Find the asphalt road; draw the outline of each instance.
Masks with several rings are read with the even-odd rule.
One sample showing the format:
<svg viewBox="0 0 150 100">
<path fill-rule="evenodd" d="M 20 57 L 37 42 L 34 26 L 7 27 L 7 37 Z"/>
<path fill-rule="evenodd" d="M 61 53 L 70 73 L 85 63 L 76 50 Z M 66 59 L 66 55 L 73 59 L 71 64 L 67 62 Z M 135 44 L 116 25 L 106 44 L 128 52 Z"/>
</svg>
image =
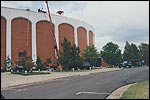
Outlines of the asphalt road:
<svg viewBox="0 0 150 100">
<path fill-rule="evenodd" d="M 135 68 L 131 68 L 123 69 L 118 71 L 104 72 L 93 74 L 86 75 L 80 76 L 75 76 L 63 78 L 47 82 L 43 83 L 28 85 L 29 86 L 11 88 L 6 90 L 1 90 L 1 92 L 7 100 L 8 99 L 104 99 L 108 96 L 116 89 L 122 86 L 127 84 L 136 82 L 149 80 L 149 67 L 139 67 Z"/>
</svg>

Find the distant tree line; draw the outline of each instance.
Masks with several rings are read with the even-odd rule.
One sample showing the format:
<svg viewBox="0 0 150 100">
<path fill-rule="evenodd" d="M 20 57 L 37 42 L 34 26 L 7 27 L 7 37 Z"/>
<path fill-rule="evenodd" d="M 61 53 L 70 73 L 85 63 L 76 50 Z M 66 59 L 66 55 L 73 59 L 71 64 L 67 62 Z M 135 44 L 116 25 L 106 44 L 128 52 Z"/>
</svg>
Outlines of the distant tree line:
<svg viewBox="0 0 150 100">
<path fill-rule="evenodd" d="M 67 69 L 72 68 L 76 67 L 76 68 L 81 65 L 82 61 L 84 60 L 90 63 L 92 67 L 93 66 L 99 66 L 101 65 L 96 62 L 100 62 L 99 59 L 101 56 L 109 66 L 116 66 L 120 63 L 125 60 L 133 59 L 137 59 L 141 61 L 143 60 L 147 66 L 148 64 L 149 66 L 149 44 L 143 43 L 142 43 L 138 46 L 132 43 L 130 44 L 127 40 L 125 45 L 123 54 L 121 54 L 121 50 L 120 50 L 118 45 L 112 42 L 108 42 L 107 44 L 103 46 L 102 50 L 99 53 L 97 50 L 95 46 L 93 45 L 91 45 L 87 46 L 83 54 L 80 54 L 80 48 L 75 45 L 76 44 L 71 45 L 70 41 L 67 40 L 67 38 L 64 38 L 64 39 L 61 44 L 61 45 L 63 49 L 60 53 L 60 55 L 58 59 L 59 64 L 66 67 L 64 68 Z M 42 60 L 38 56 L 36 62 L 34 63 L 31 57 L 26 56 L 22 58 L 15 64 L 17 64 L 26 67 L 26 68 L 28 71 L 34 66 L 38 67 L 36 68 L 41 68 L 46 65 L 52 63 L 51 58 L 49 58 L 44 62 L 42 64 Z M 11 65 L 12 66 L 15 65 L 12 60 L 8 57 L 7 58 L 4 62 L 4 66 L 9 70 Z M 26 51 L 23 52 L 26 54 Z"/>
<path fill-rule="evenodd" d="M 131 44 L 127 41 L 126 40 L 126 45 L 125 45 L 123 54 L 121 54 L 121 50 L 120 50 L 118 45 L 113 43 L 114 42 L 110 42 L 105 45 L 100 52 L 101 57 L 104 58 L 104 59 L 106 62 L 108 64 L 112 66 L 112 65 L 116 65 L 120 63 L 125 60 L 136 59 L 140 61 L 144 61 L 145 63 L 143 64 L 148 65 L 149 65 L 149 44 L 143 43 L 142 43 L 138 46 L 134 45 L 136 44 L 131 43 Z"/>
</svg>

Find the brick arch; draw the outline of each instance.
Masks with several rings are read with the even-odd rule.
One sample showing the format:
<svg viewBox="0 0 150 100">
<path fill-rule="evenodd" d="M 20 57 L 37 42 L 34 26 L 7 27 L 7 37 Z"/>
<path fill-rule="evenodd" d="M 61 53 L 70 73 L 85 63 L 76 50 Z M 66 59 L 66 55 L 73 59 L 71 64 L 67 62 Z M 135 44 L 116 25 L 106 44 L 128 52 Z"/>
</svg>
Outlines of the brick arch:
<svg viewBox="0 0 150 100">
<path fill-rule="evenodd" d="M 59 50 L 62 51 L 62 47 L 61 44 L 64 39 L 65 36 L 71 43 L 71 45 L 75 44 L 74 39 L 74 28 L 71 24 L 65 23 L 63 23 L 58 26 L 59 36 Z"/>
<path fill-rule="evenodd" d="M 20 18 L 24 19 L 32 23 L 33 22 L 29 19 L 25 17 L 21 16 L 16 16 L 18 17 L 14 17 L 12 20 L 14 20 Z"/>
<path fill-rule="evenodd" d="M 89 45 L 94 45 L 93 40 L 94 36 L 92 31 L 90 29 L 89 34 Z"/>
<path fill-rule="evenodd" d="M 36 24 L 36 41 L 37 45 L 36 43 L 37 47 L 37 57 L 40 57 L 44 63 L 45 60 L 46 62 L 46 59 L 51 58 L 52 61 L 56 60 L 55 59 L 54 43 L 52 32 L 51 27 L 51 26 L 50 22 L 43 20 L 42 21 L 38 21 Z M 53 25 L 53 30 L 54 28 L 54 23 Z"/>
<path fill-rule="evenodd" d="M 32 39 L 31 41 L 32 37 L 31 28 L 32 28 L 31 26 L 31 22 L 27 19 L 26 18 L 18 17 L 19 18 L 14 18 L 11 23 L 11 57 L 14 62 L 16 62 L 16 60 L 17 60 L 19 56 L 19 52 L 23 52 L 21 51 L 26 50 L 27 52 L 27 56 L 33 57 L 32 56 Z"/>
<path fill-rule="evenodd" d="M 4 67 L 3 63 L 6 58 L 6 25 L 7 23 L 5 18 L 1 16 L 1 67 Z"/>
<path fill-rule="evenodd" d="M 80 53 L 81 57 L 82 55 L 83 54 L 85 49 L 86 49 L 87 43 L 87 32 L 85 28 L 83 27 L 79 27 L 77 28 L 78 42 L 78 47 L 79 47 L 81 52 Z"/>
</svg>

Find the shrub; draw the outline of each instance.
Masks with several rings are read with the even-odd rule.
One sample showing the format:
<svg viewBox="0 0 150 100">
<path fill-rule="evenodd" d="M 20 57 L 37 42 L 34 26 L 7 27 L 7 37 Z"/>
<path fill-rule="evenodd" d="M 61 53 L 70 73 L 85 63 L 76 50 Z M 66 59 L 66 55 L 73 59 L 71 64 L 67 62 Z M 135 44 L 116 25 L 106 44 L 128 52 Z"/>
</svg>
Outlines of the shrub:
<svg viewBox="0 0 150 100">
<path fill-rule="evenodd" d="M 25 70 L 30 71 L 34 65 L 34 63 L 31 57 L 22 57 L 24 58 L 20 58 L 17 62 L 17 65 L 20 66 L 24 67 Z"/>
<path fill-rule="evenodd" d="M 11 59 L 10 59 L 8 55 L 7 58 L 4 62 L 4 66 L 6 67 L 6 71 L 10 71 L 13 65 L 13 63 Z"/>
</svg>

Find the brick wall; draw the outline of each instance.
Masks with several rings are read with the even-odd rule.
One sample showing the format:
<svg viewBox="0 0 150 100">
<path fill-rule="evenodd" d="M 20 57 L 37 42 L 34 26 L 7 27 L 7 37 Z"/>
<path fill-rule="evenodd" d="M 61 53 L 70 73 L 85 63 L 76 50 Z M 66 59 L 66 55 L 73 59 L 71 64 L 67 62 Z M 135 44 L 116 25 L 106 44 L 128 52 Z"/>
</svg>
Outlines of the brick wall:
<svg viewBox="0 0 150 100">
<path fill-rule="evenodd" d="M 11 23 L 11 58 L 15 63 L 18 58 L 18 53 L 23 51 L 24 50 L 28 51 L 27 52 L 27 55 L 31 57 L 32 55 L 32 25 L 30 21 L 22 17 L 18 17 L 18 18 L 13 19 Z M 36 23 L 36 43 L 37 49 L 36 47 L 37 53 L 37 58 L 38 56 L 44 61 L 50 57 L 53 62 L 55 58 L 54 46 L 54 42 L 50 27 L 51 27 L 50 23 L 47 21 L 40 21 Z M 58 26 L 58 27 L 59 49 L 61 52 L 62 50 L 61 43 L 65 37 L 70 41 L 72 45 L 75 44 L 74 35 L 74 28 L 71 24 L 63 23 Z M 83 27 L 78 27 L 76 31 L 77 31 L 78 48 L 79 47 L 81 52 L 80 55 L 83 53 L 86 48 L 87 44 L 87 30 Z M 1 63 L 6 57 L 6 21 L 2 16 L 1 19 Z M 93 43 L 93 35 L 92 31 L 90 31 L 88 32 L 89 36 L 89 44 L 92 45 Z M 53 27 L 54 29 L 54 24 Z"/>
<path fill-rule="evenodd" d="M 62 23 L 64 24 L 60 24 L 59 27 L 59 50 L 62 51 L 62 47 L 61 44 L 64 39 L 65 36 L 71 43 L 71 44 L 75 44 L 74 39 L 74 30 L 73 26 L 69 25 L 70 24 Z"/>
<path fill-rule="evenodd" d="M 89 45 L 93 45 L 93 36 L 94 38 L 92 31 L 89 31 Z"/>
<path fill-rule="evenodd" d="M 54 42 L 52 32 L 52 27 L 50 23 L 46 21 L 41 21 L 36 24 L 36 29 L 37 35 L 36 33 L 37 48 L 37 57 L 39 57 L 43 60 L 41 61 L 46 61 L 46 59 L 51 58 L 52 61 L 54 61 L 54 56 L 55 58 L 54 53 Z M 53 24 L 53 28 L 54 30 L 54 26 Z"/>
<path fill-rule="evenodd" d="M 6 22 L 5 18 L 1 17 L 1 68 L 3 65 L 3 63 L 6 57 Z"/>
<path fill-rule="evenodd" d="M 80 53 L 81 56 L 83 52 L 84 53 L 85 48 L 86 50 L 87 42 L 87 38 L 86 29 L 82 27 L 78 27 L 80 28 L 77 28 L 78 40 L 78 47 L 79 47 L 81 52 Z"/>
<path fill-rule="evenodd" d="M 24 18 L 15 18 L 17 19 L 13 19 L 11 25 L 11 56 L 13 61 L 14 61 L 15 63 L 18 58 L 18 53 L 21 51 L 25 50 L 27 51 L 27 55 L 31 57 L 32 57 L 32 47 L 31 42 L 32 44 L 31 38 L 32 40 L 31 33 L 31 22 L 28 20 Z"/>
</svg>

